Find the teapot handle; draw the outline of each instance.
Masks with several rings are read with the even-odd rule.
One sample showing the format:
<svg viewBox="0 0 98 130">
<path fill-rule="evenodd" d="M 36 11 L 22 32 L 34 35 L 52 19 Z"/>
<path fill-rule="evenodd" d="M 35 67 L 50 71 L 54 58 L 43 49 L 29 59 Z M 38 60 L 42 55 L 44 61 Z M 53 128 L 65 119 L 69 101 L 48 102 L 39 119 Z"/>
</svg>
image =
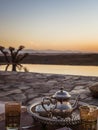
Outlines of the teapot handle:
<svg viewBox="0 0 98 130">
<path fill-rule="evenodd" d="M 43 101 L 41 103 L 42 106 L 46 112 L 49 112 L 45 106 L 45 104 L 50 105 L 51 104 L 55 106 L 53 107 L 50 106 L 50 112 L 52 112 L 57 106 L 57 101 L 56 100 L 54 101 L 50 98 L 49 97 L 45 97 L 44 99 L 43 97 Z"/>
</svg>

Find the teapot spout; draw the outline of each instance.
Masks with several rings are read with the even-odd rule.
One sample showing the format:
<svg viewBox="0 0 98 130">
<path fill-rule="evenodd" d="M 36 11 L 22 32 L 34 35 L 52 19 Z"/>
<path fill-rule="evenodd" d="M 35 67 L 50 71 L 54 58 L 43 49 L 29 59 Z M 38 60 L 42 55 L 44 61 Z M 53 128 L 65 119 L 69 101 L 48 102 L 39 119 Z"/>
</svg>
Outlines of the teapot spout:
<svg viewBox="0 0 98 130">
<path fill-rule="evenodd" d="M 79 94 L 76 98 L 75 102 L 72 106 L 73 110 L 74 110 L 78 107 L 78 103 L 80 95 Z"/>
</svg>

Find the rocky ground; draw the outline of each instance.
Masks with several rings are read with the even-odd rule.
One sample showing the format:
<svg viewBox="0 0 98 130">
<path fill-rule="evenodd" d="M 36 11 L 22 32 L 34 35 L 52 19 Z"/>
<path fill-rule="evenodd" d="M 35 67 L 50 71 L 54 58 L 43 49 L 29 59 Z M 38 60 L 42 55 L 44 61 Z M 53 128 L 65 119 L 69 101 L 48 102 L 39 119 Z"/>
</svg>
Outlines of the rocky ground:
<svg viewBox="0 0 98 130">
<path fill-rule="evenodd" d="M 44 74 L 25 72 L 0 72 L 0 101 L 9 101 L 11 100 L 22 101 L 23 106 L 24 105 L 29 105 L 33 103 L 42 99 L 42 97 L 49 96 L 51 96 L 52 95 L 62 87 L 72 95 L 72 99 L 75 99 L 78 94 L 80 94 L 80 101 L 98 106 L 98 99 L 92 97 L 89 88 L 93 83 L 98 82 L 98 77 L 79 76 L 67 75 L 48 74 Z"/>
</svg>

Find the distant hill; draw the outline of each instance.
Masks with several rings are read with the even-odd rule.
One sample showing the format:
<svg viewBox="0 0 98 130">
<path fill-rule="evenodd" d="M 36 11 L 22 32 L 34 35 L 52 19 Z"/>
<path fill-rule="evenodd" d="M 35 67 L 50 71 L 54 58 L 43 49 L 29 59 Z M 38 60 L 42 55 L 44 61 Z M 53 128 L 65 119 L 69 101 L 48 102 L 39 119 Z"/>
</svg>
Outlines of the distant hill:
<svg viewBox="0 0 98 130">
<path fill-rule="evenodd" d="M 65 52 L 51 51 L 51 54 L 49 49 L 49 51 L 40 51 L 26 50 L 21 53 L 27 52 L 28 54 L 29 52 L 29 56 L 28 56 L 24 59 L 22 63 L 27 64 L 50 64 L 65 65 L 98 65 L 98 53 L 90 53 L 76 52 L 72 53 L 74 52 Z M 5 60 L 3 55 L 1 55 L 0 58 L 0 64 L 6 63 L 5 62 Z"/>
<path fill-rule="evenodd" d="M 25 49 L 20 52 L 22 53 L 28 53 L 32 54 L 33 52 L 33 54 L 38 53 L 45 54 L 43 53 L 48 54 L 46 53 L 51 54 L 58 54 L 71 53 L 93 53 L 91 52 L 87 52 L 79 51 L 65 50 L 49 50 L 51 49 L 47 50 L 35 50 L 29 49 Z"/>
</svg>

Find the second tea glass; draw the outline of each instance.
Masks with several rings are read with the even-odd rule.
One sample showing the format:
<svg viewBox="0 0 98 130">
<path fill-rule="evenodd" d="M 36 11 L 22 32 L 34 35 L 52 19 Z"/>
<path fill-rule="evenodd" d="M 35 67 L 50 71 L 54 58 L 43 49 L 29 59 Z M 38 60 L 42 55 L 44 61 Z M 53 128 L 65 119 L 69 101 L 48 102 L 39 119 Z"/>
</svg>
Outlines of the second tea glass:
<svg viewBox="0 0 98 130">
<path fill-rule="evenodd" d="M 80 116 L 82 124 L 82 130 L 97 130 L 97 123 L 98 111 L 98 107 L 96 106 L 91 105 L 89 106 L 80 106 L 79 110 L 80 108 Z"/>
</svg>

